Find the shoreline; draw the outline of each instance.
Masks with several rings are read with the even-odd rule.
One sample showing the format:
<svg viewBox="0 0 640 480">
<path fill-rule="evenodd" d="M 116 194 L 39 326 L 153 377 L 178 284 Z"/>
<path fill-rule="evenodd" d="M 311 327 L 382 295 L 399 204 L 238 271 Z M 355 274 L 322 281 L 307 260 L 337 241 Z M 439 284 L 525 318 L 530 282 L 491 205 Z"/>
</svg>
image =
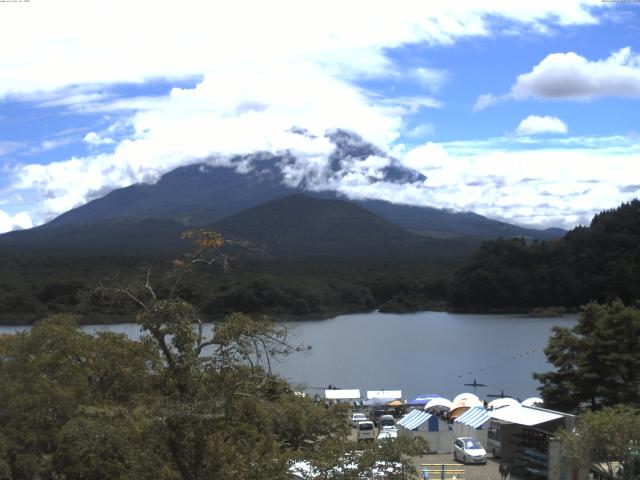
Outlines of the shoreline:
<svg viewBox="0 0 640 480">
<path fill-rule="evenodd" d="M 461 309 L 445 308 L 441 303 L 414 309 L 387 309 L 383 308 L 365 309 L 347 309 L 328 312 L 320 312 L 297 315 L 286 313 L 271 314 L 267 313 L 249 313 L 245 315 L 255 318 L 266 318 L 271 321 L 286 323 L 290 322 L 307 321 L 313 322 L 331 319 L 341 315 L 373 313 L 377 312 L 385 314 L 404 314 L 424 312 L 446 312 L 454 314 L 487 315 L 516 315 L 528 318 L 561 318 L 565 315 L 578 313 L 578 309 L 559 307 L 525 309 L 521 308 Z M 76 315 L 80 317 L 79 326 L 105 325 L 109 324 L 116 325 L 136 323 L 134 312 L 130 315 L 114 315 L 94 313 L 83 315 L 72 312 L 60 312 L 39 316 L 11 315 L 3 314 L 0 318 L 0 327 L 29 327 L 51 315 L 63 314 Z M 202 321 L 206 324 L 222 321 L 230 314 L 202 315 Z"/>
</svg>

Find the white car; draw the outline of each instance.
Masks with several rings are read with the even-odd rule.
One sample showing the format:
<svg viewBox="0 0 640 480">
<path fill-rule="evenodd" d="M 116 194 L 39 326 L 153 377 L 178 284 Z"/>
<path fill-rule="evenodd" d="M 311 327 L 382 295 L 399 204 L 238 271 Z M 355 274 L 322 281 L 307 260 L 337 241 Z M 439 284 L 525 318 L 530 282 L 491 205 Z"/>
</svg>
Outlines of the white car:
<svg viewBox="0 0 640 480">
<path fill-rule="evenodd" d="M 357 441 L 364 440 L 368 440 L 375 441 L 374 425 L 372 421 L 360 421 L 357 426 Z"/>
<path fill-rule="evenodd" d="M 351 417 L 351 424 L 353 427 L 357 427 L 358 423 L 362 421 L 366 421 L 367 420 L 366 416 L 362 413 L 353 413 Z"/>
<path fill-rule="evenodd" d="M 480 442 L 470 437 L 460 437 L 455 440 L 453 451 L 454 460 L 458 460 L 465 464 L 470 463 L 486 463 L 486 452 Z"/>
<path fill-rule="evenodd" d="M 398 437 L 398 432 L 396 427 L 394 426 L 386 426 L 381 428 L 377 438 L 378 441 L 383 440 L 390 439 L 394 439 Z"/>
</svg>

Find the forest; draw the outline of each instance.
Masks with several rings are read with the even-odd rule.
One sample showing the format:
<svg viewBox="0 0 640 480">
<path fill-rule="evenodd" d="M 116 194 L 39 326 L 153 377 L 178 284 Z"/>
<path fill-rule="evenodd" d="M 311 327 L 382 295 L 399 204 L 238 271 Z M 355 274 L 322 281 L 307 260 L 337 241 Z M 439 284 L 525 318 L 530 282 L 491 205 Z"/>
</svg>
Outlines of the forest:
<svg viewBox="0 0 640 480">
<path fill-rule="evenodd" d="M 197 306 L 206 318 L 238 311 L 250 314 L 270 314 L 281 318 L 324 317 L 343 312 L 372 310 L 399 311 L 444 307 L 448 279 L 459 264 L 450 261 L 426 263 L 371 261 L 292 261 L 252 262 L 231 258 L 229 270 L 198 268 L 198 274 L 185 279 L 178 292 L 181 297 Z M 72 258 L 66 257 L 0 256 L 0 324 L 30 323 L 49 314 L 70 313 L 81 315 L 84 321 L 131 321 L 132 311 L 123 306 L 104 302 L 91 294 L 99 284 L 113 282 L 134 283 L 145 277 L 149 271 L 162 289 L 163 279 L 170 270 L 171 258 L 91 257 Z"/>
<path fill-rule="evenodd" d="M 558 306 L 574 309 L 591 301 L 608 302 L 617 298 L 628 304 L 640 300 L 640 201 L 634 200 L 615 209 L 604 211 L 595 216 L 588 227 L 577 227 L 566 234 L 563 238 L 553 241 L 529 242 L 521 238 L 501 239 L 484 243 L 467 263 L 455 272 L 448 289 L 448 304 L 454 311 L 526 311 L 533 308 Z"/>
<path fill-rule="evenodd" d="M 474 254 L 466 259 L 460 255 L 435 256 L 425 255 L 415 260 L 399 257 L 372 256 L 366 259 L 308 258 L 262 258 L 237 252 L 228 257 L 227 272 L 202 268 L 192 277 L 185 279 L 178 292 L 181 298 L 197 306 L 206 318 L 238 311 L 249 314 L 268 314 L 283 318 L 321 318 L 345 312 L 374 310 L 399 312 L 429 309 L 475 312 L 527 312 L 539 308 L 558 307 L 573 311 L 592 300 L 606 302 L 618 298 L 628 304 L 640 299 L 640 202 L 636 200 L 596 215 L 589 226 L 576 227 L 559 240 L 541 241 L 520 238 L 504 238 L 482 243 Z M 81 315 L 84 322 L 131 321 L 132 311 L 122 306 L 103 302 L 92 293 L 98 285 L 111 282 L 134 283 L 149 275 L 159 281 L 159 289 L 174 257 L 163 255 L 149 256 L 103 255 L 99 256 L 37 255 L 0 255 L 0 322 L 5 324 L 30 323 L 49 314 L 70 313 Z"/>
</svg>

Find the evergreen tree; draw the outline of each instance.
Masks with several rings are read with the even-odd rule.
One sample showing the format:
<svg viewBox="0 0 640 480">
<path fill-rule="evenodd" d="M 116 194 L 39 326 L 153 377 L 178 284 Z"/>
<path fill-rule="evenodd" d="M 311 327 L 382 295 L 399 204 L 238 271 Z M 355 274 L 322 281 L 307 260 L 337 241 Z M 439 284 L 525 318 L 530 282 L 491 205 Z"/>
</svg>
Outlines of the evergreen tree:
<svg viewBox="0 0 640 480">
<path fill-rule="evenodd" d="M 556 367 L 556 371 L 544 373 L 535 373 L 533 377 L 540 381 L 542 385 L 539 389 L 547 405 L 560 409 L 575 410 L 582 402 L 588 402 L 593 411 L 601 406 L 609 406 L 621 403 L 640 405 L 640 309 L 624 305 L 619 299 L 609 304 L 600 304 L 593 302 L 583 307 L 578 316 L 578 323 L 573 328 L 555 327 L 545 352 L 549 362 Z"/>
</svg>

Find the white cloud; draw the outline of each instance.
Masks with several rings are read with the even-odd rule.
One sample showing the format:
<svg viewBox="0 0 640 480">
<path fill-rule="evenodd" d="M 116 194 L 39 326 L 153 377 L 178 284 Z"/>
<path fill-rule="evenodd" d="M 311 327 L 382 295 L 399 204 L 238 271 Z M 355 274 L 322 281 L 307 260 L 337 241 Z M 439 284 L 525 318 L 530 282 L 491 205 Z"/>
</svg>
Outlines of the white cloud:
<svg viewBox="0 0 640 480">
<path fill-rule="evenodd" d="M 326 131 L 339 127 L 358 132 L 368 131 L 367 139 L 383 148 L 395 139 L 401 126 L 401 112 L 392 113 L 390 107 L 377 104 L 346 82 L 339 80 L 313 64 L 287 65 L 272 65 L 240 67 L 208 74 L 195 88 L 175 88 L 167 98 L 148 99 L 130 121 L 135 134 L 116 145 L 113 153 L 73 159 L 44 165 L 25 165 L 19 171 L 17 188 L 38 190 L 44 199 L 43 217 L 49 218 L 81 204 L 111 189 L 143 181 L 153 181 L 171 169 L 208 159 L 209 163 L 227 165 L 231 156 L 261 151 L 277 153 L 287 151 L 302 161 L 325 163 L 334 146 L 324 135 Z M 295 126 L 307 129 L 310 135 L 304 136 L 290 131 Z M 84 138 L 89 142 L 102 138 L 92 132 Z"/>
<path fill-rule="evenodd" d="M 447 79 L 447 73 L 441 70 L 420 67 L 413 70 L 410 74 L 422 87 L 434 91 L 439 89 Z"/>
<path fill-rule="evenodd" d="M 235 64 L 312 61 L 341 76 L 374 75 L 389 72 L 390 66 L 383 49 L 411 43 L 449 44 L 460 38 L 491 34 L 485 18 L 499 16 L 523 26 L 557 23 L 565 25 L 595 23 L 589 1 L 539 1 L 525 9 L 509 0 L 442 2 L 433 3 L 414 0 L 398 0 L 391 9 L 383 0 L 345 2 L 333 0 L 303 7 L 297 0 L 280 0 L 273 3 L 241 0 L 225 4 L 223 9 L 217 3 L 200 0 L 183 1 L 178 8 L 173 2 L 111 0 L 108 4 L 98 0 L 59 0 L 55 2 L 33 2 L 26 8 L 5 9 L 0 17 L 0 43 L 13 47 L 4 51 L 0 65 L 3 81 L 0 87 L 0 95 L 52 90 L 72 85 L 101 85 L 122 82 L 143 82 L 153 78 L 177 79 L 201 74 Z"/>
<path fill-rule="evenodd" d="M 519 75 L 512 89 L 512 96 L 517 99 L 531 97 L 555 99 L 580 99 L 584 100 L 606 96 L 628 96 L 635 97 L 640 96 L 640 56 L 632 53 L 629 46 L 609 55 L 608 59 L 591 61 L 573 52 L 551 54 L 534 67 L 531 72 Z"/>
<path fill-rule="evenodd" d="M 497 96 L 490 94 L 483 94 L 478 97 L 475 103 L 473 109 L 474 112 L 482 111 L 484 109 L 502 102 L 508 99 L 508 95 Z"/>
<path fill-rule="evenodd" d="M 435 128 L 432 123 L 427 122 L 416 126 L 406 132 L 405 135 L 410 138 L 419 138 L 429 136 L 434 134 Z"/>
<path fill-rule="evenodd" d="M 0 16 L 0 43 L 10 46 L 0 58 L 0 99 L 8 95 L 36 102 L 41 106 L 62 106 L 84 112 L 133 111 L 125 123 L 134 133 L 115 144 L 111 153 L 66 159 L 46 165 L 24 165 L 18 172 L 15 188 L 35 191 L 44 199 L 38 217 L 49 218 L 116 188 L 142 181 L 153 181 L 172 168 L 206 159 L 213 164 L 228 165 L 230 156 L 260 151 L 289 152 L 300 160 L 287 179 L 293 183 L 301 171 L 322 168 L 333 146 L 323 135 L 328 129 L 343 128 L 357 132 L 384 150 L 400 135 L 404 118 L 424 108 L 441 108 L 440 100 L 424 96 L 387 99 L 373 96 L 353 84 L 355 78 L 396 75 L 395 68 L 385 54 L 390 49 L 416 43 L 450 44 L 461 38 L 491 35 L 491 19 L 501 16 L 511 28 L 543 31 L 546 24 L 594 24 L 591 1 L 540 0 L 526 9 L 511 0 L 440 2 L 400 0 L 392 8 L 383 0 L 325 1 L 314 6 L 294 0 L 263 2 L 240 0 L 220 6 L 214 2 L 195 0 L 176 3 L 145 0 L 131 1 L 61 0 L 54 2 L 35 2 Z M 172 81 L 193 79 L 195 88 L 174 88 L 167 97 L 111 98 L 103 94 L 103 87 L 128 82 L 144 83 L 154 78 Z M 349 172 L 345 185 L 335 183 L 334 188 L 356 195 L 371 193 L 375 188 L 366 178 L 369 173 L 375 174 L 379 158 L 374 156 L 370 165 Z M 418 68 L 410 74 L 429 91 L 437 91 L 447 74 L 436 69 Z M 426 194 L 413 184 L 403 194 L 395 185 L 378 185 L 381 195 L 398 194 L 402 199 Z M 84 139 L 88 144 L 107 143 L 110 135 L 91 131 Z M 309 137 L 290 132 L 294 125 L 309 130 Z"/>
<path fill-rule="evenodd" d="M 24 229 L 31 228 L 33 225 L 30 215 L 26 212 L 21 212 L 14 215 L 13 216 L 9 214 L 2 210 L 0 210 L 0 233 L 3 233 L 19 229 Z"/>
<path fill-rule="evenodd" d="M 474 146 L 472 142 L 456 142 L 439 144 L 430 142 L 407 152 L 403 160 L 406 165 L 419 170 L 428 177 L 423 188 L 406 192 L 404 198 L 407 203 L 434 205 L 458 211 L 471 211 L 512 223 L 542 227 L 558 226 L 571 227 L 578 223 L 588 223 L 594 214 L 605 208 L 612 208 L 635 197 L 638 190 L 630 185 L 628 172 L 633 171 L 640 162 L 640 146 L 620 148 L 613 146 L 622 140 L 618 137 L 594 139 L 573 138 L 574 148 L 567 148 L 568 142 L 562 147 L 541 148 L 545 141 L 535 142 L 527 150 L 520 138 L 504 138 L 490 142 L 483 141 Z M 510 142 L 520 146 L 516 150 L 505 148 Z"/>
<path fill-rule="evenodd" d="M 517 128 L 515 133 L 518 135 L 534 135 L 546 133 L 555 133 L 566 134 L 568 131 L 568 127 L 563 121 L 556 117 L 552 116 L 543 116 L 531 115 L 521 121 Z"/>
<path fill-rule="evenodd" d="M 586 100 L 602 97 L 640 97 L 640 55 L 633 53 L 630 47 L 624 47 L 603 60 L 590 60 L 573 52 L 550 54 L 529 72 L 518 76 L 509 93 L 502 95 L 485 94 L 478 97 L 474 107 L 475 112 L 509 99 L 521 100 L 531 98 L 545 99 Z"/>
<path fill-rule="evenodd" d="M 83 141 L 93 146 L 107 145 L 115 143 L 113 139 L 106 137 L 100 137 L 97 133 L 92 131 L 92 132 L 87 133 L 83 139 Z"/>
</svg>

